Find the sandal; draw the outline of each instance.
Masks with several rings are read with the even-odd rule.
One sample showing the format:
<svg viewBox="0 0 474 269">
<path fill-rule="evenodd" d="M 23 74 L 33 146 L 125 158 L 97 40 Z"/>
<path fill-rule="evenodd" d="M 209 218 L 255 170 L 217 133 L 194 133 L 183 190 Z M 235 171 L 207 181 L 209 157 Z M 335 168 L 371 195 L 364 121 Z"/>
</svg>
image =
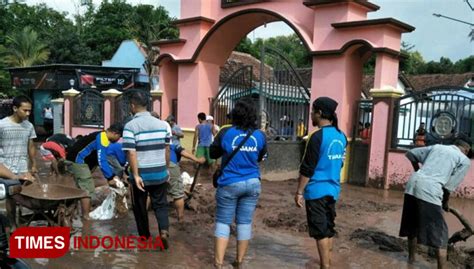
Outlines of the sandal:
<svg viewBox="0 0 474 269">
<path fill-rule="evenodd" d="M 214 263 L 214 268 L 218 269 L 222 269 L 223 268 L 223 264 Z"/>
</svg>

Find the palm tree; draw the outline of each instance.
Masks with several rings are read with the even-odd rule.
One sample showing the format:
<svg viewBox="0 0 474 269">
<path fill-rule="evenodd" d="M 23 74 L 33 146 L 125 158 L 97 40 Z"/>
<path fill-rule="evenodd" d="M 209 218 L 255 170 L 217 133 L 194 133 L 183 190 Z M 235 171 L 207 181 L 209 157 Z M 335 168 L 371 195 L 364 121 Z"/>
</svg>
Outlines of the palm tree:
<svg viewBox="0 0 474 269">
<path fill-rule="evenodd" d="M 6 43 L 7 45 L 5 49 L 2 49 L 3 61 L 7 66 L 24 67 L 28 67 L 37 64 L 45 62 L 48 58 L 50 53 L 46 45 L 39 40 L 38 35 L 34 30 L 29 27 L 25 27 L 22 31 L 18 32 L 14 32 L 6 37 Z"/>
</svg>

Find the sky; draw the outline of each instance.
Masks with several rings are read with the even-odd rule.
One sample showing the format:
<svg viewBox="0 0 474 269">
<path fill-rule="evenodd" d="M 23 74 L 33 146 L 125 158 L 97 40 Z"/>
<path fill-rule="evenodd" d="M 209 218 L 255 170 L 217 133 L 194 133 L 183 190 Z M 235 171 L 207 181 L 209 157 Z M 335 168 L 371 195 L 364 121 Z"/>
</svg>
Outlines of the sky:
<svg viewBox="0 0 474 269">
<path fill-rule="evenodd" d="M 448 57 L 454 62 L 458 60 L 474 54 L 474 42 L 470 42 L 468 35 L 472 28 L 468 25 L 442 18 L 435 17 L 431 14 L 437 13 L 472 23 L 474 23 L 474 11 L 471 10 L 465 0 L 371 0 L 371 2 L 380 6 L 379 10 L 375 12 L 369 13 L 369 19 L 388 17 L 392 17 L 416 27 L 415 32 L 403 34 L 402 40 L 414 46 L 414 50 L 419 50 L 426 61 L 438 60 L 442 57 Z M 266 28 L 262 26 L 256 29 L 247 36 L 253 40 L 257 38 L 265 38 L 280 35 L 287 35 L 293 33 L 290 27 L 281 22 L 267 24 Z M 52 8 L 61 11 L 65 11 L 71 14 L 85 11 L 79 6 L 80 0 L 25 0 L 27 4 L 45 3 Z M 143 4 L 162 5 L 167 9 L 172 17 L 180 18 L 180 0 L 126 0 L 132 4 Z M 94 5 L 99 5 L 102 0 L 93 0 Z M 472 6 L 474 6 L 474 0 L 469 0 Z"/>
</svg>

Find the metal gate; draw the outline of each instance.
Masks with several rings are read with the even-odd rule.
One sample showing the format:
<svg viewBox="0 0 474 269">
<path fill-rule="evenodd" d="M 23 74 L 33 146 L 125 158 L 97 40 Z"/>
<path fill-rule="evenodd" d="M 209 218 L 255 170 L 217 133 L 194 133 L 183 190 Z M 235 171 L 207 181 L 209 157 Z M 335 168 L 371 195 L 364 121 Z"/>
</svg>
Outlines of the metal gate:
<svg viewBox="0 0 474 269">
<path fill-rule="evenodd" d="M 232 109 L 236 101 L 244 97 L 251 97 L 258 108 L 259 116 L 259 126 L 267 130 L 271 130 L 273 137 L 279 140 L 294 140 L 307 134 L 309 117 L 310 94 L 309 90 L 305 87 L 298 73 L 288 59 L 281 53 L 274 49 L 266 47 L 262 47 L 261 54 L 259 76 L 258 81 L 254 81 L 252 66 L 245 66 L 237 70 L 228 80 L 220 90 L 213 103 L 213 114 L 217 124 L 222 125 L 229 122 L 227 116 Z"/>
<path fill-rule="evenodd" d="M 230 123 L 229 117 L 228 116 L 235 104 L 237 100 L 243 97 L 247 97 L 252 95 L 253 81 L 252 82 L 253 70 L 253 66 L 243 66 L 233 73 L 231 77 L 230 77 L 219 91 L 217 96 L 213 102 L 213 114 L 215 123 L 221 126 Z"/>
<path fill-rule="evenodd" d="M 104 123 L 104 102 L 105 98 L 100 92 L 94 89 L 88 89 L 83 91 L 74 99 L 73 114 L 73 122 L 75 126 L 90 126 L 103 127 Z"/>
<path fill-rule="evenodd" d="M 349 173 L 350 175 L 348 181 L 351 184 L 360 185 L 364 186 L 366 182 L 369 154 L 370 132 L 372 121 L 373 104 L 372 100 L 359 100 L 357 103 L 354 120 L 351 145 Z"/>
<path fill-rule="evenodd" d="M 420 127 L 424 129 L 425 145 L 429 145 L 438 143 L 447 144 L 452 143 L 456 135 L 461 133 L 472 138 L 474 137 L 474 90 L 469 88 L 457 87 L 436 87 L 413 93 L 400 98 L 395 105 L 392 139 L 392 148 L 410 148 L 414 146 L 415 137 Z"/>
<path fill-rule="evenodd" d="M 147 96 L 147 111 L 151 111 L 152 108 L 151 95 L 149 91 L 138 89 L 129 89 L 122 93 L 115 101 L 115 113 L 114 118 L 115 122 L 120 122 L 124 123 L 126 122 L 131 118 L 132 114 L 130 110 L 130 98 L 133 93 L 137 92 L 141 92 Z"/>
</svg>

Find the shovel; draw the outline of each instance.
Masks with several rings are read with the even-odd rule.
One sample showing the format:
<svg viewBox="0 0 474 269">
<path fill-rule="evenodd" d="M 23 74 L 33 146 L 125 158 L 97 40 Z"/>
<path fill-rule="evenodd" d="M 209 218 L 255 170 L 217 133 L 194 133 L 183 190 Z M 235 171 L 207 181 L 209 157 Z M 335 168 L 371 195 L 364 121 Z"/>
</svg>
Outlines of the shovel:
<svg viewBox="0 0 474 269">
<path fill-rule="evenodd" d="M 455 232 L 450 238 L 449 237 L 448 244 L 453 245 L 460 241 L 465 241 L 471 236 L 474 234 L 474 228 L 471 224 L 459 211 L 454 208 L 449 207 L 449 212 L 453 214 L 460 221 L 464 227 L 461 231 L 459 231 Z"/>
<path fill-rule="evenodd" d="M 189 192 L 186 193 L 187 197 L 185 200 L 185 207 L 188 208 L 189 208 L 189 204 L 193 197 L 193 193 L 198 180 L 199 172 L 201 168 L 201 164 L 199 164 L 195 172 L 192 185 L 191 186 Z"/>
</svg>

